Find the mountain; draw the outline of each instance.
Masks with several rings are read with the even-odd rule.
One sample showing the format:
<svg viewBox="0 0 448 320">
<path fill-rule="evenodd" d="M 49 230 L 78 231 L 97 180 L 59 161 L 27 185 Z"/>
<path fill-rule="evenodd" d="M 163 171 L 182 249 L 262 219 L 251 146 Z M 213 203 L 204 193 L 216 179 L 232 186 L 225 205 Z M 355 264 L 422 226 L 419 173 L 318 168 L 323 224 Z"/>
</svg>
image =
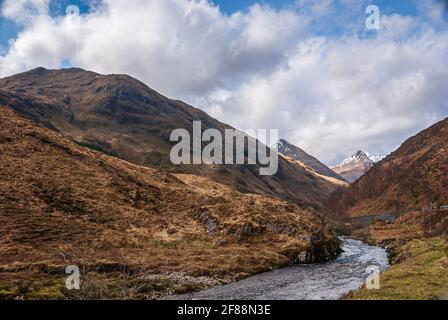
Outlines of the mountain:
<svg viewBox="0 0 448 320">
<path fill-rule="evenodd" d="M 276 146 L 279 153 L 280 154 L 287 158 L 297 162 L 308 169 L 311 172 L 313 172 L 323 177 L 329 178 L 333 180 L 335 179 L 343 183 L 345 179 L 322 163 L 319 160 L 305 152 L 305 151 L 283 139 L 281 139 Z"/>
<path fill-rule="evenodd" d="M 243 194 L 203 177 L 187 174 L 171 174 L 159 169 L 138 166 L 117 158 L 81 146 L 68 137 L 26 119 L 0 102 L 0 299 L 57 299 L 64 298 L 87 299 L 150 299 L 163 295 L 195 290 L 297 262 L 314 262 L 330 259 L 338 253 L 338 240 L 329 234 L 319 214 L 312 210 L 303 209 L 284 201 L 264 196 Z M 77 266 L 81 269 L 82 291 L 66 291 L 64 283 L 66 266 Z"/>
<path fill-rule="evenodd" d="M 448 205 L 448 119 L 445 119 L 404 142 L 400 148 L 374 166 L 362 177 L 345 190 L 340 190 L 331 196 L 330 203 L 333 211 L 340 215 L 357 215 L 376 214 L 388 212 L 405 212 L 417 209 Z"/>
<path fill-rule="evenodd" d="M 223 131 L 232 128 L 214 119 L 203 112 L 180 101 L 168 99 L 137 80 L 125 75 L 103 75 L 79 69 L 49 70 L 42 68 L 38 68 L 30 71 L 0 80 L 0 103 L 7 105 L 23 116 L 64 135 L 83 145 L 123 159 L 138 165 L 160 168 L 174 173 L 197 174 L 245 193 L 255 193 L 289 200 L 304 206 L 321 207 L 336 188 L 336 184 L 309 172 L 299 165 L 281 158 L 279 160 L 279 170 L 275 176 L 259 176 L 259 167 L 250 165 L 230 166 L 214 165 L 174 166 L 171 162 L 169 156 L 173 143 L 169 142 L 171 132 L 175 129 L 182 128 L 192 132 L 193 121 L 202 121 L 203 130 L 213 128 Z"/>
<path fill-rule="evenodd" d="M 337 173 L 349 182 L 352 183 L 358 179 L 374 166 L 374 164 L 382 160 L 384 156 L 374 154 L 370 154 L 369 152 L 358 151 L 350 157 L 341 162 L 341 164 L 331 169 Z"/>
</svg>

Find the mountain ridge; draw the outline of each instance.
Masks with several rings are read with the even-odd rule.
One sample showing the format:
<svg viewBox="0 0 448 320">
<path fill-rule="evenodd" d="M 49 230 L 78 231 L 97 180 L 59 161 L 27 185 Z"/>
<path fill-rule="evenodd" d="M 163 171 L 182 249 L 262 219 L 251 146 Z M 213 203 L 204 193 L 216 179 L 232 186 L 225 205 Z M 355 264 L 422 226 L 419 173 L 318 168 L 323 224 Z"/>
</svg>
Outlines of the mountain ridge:
<svg viewBox="0 0 448 320">
<path fill-rule="evenodd" d="M 276 146 L 275 146 L 279 153 L 286 157 L 299 162 L 304 165 L 308 167 L 313 171 L 321 175 L 339 180 L 345 183 L 345 179 L 324 164 L 315 157 L 312 156 L 302 149 L 284 139 L 280 139 Z"/>
<path fill-rule="evenodd" d="M 20 114 L 55 131 L 70 137 L 78 142 L 115 155 L 134 164 L 160 168 L 174 172 L 201 175 L 245 193 L 256 193 L 288 200 L 304 206 L 321 207 L 337 186 L 321 177 L 314 175 L 297 164 L 279 158 L 279 170 L 275 176 L 259 176 L 257 166 L 207 166 L 203 165 L 191 166 L 173 166 L 168 155 L 173 145 L 170 141 L 170 133 L 175 129 L 181 128 L 191 132 L 193 121 L 201 121 L 203 129 L 212 128 L 222 131 L 233 128 L 211 117 L 204 112 L 180 101 L 167 98 L 153 90 L 140 81 L 125 75 L 103 75 L 77 68 L 72 69 L 52 70 L 38 68 L 18 75 L 0 79 L 0 101 L 8 105 Z"/>
</svg>

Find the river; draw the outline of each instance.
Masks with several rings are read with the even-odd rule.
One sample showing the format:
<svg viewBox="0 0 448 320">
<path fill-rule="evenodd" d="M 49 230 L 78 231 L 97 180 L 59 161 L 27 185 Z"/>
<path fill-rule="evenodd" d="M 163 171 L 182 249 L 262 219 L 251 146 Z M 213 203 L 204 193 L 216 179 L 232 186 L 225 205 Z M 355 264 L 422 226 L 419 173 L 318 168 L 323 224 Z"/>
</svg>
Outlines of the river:
<svg viewBox="0 0 448 320">
<path fill-rule="evenodd" d="M 369 266 L 377 266 L 382 272 L 389 267 L 386 250 L 382 248 L 368 245 L 360 241 L 342 238 L 344 252 L 336 259 L 330 262 L 320 264 L 292 266 L 253 276 L 231 284 L 216 287 L 195 293 L 175 296 L 167 298 L 174 300 L 182 299 L 187 300 L 335 300 L 340 299 L 353 290 L 359 289 L 365 282 L 369 275 L 366 270 Z"/>
</svg>

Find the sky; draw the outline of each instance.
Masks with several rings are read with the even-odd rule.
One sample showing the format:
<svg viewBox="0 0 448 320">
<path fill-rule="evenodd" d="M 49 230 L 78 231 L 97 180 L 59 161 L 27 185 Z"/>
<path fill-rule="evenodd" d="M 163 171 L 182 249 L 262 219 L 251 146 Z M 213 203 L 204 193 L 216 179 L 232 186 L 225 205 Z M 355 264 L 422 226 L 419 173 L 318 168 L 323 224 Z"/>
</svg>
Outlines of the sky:
<svg viewBox="0 0 448 320">
<path fill-rule="evenodd" d="M 182 100 L 202 109 L 215 118 L 241 129 L 279 129 L 281 137 L 297 145 L 329 165 L 334 165 L 358 150 L 387 155 L 412 135 L 448 116 L 448 69 L 446 65 L 448 54 L 448 31 L 446 1 L 430 0 L 264 0 L 213 0 L 0 0 L 0 78 L 41 66 L 49 68 L 79 67 L 105 74 L 124 73 L 137 78 L 168 97 Z M 380 9 L 379 29 L 368 29 L 366 24 L 368 5 L 375 5 Z M 66 7 L 73 4 L 80 8 L 80 15 L 66 15 Z"/>
</svg>

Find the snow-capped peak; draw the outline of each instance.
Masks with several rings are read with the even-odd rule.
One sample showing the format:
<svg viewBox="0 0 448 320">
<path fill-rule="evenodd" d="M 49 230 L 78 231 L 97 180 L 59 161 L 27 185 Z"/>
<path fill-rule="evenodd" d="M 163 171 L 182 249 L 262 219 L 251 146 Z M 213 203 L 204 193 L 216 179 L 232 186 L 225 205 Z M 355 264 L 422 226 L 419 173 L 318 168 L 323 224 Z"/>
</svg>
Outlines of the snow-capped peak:
<svg viewBox="0 0 448 320">
<path fill-rule="evenodd" d="M 350 157 L 344 160 L 341 164 L 337 166 L 332 168 L 335 172 L 339 174 L 351 183 L 355 181 L 369 170 L 378 162 L 385 158 L 384 156 L 363 151 L 358 151 Z"/>
<path fill-rule="evenodd" d="M 353 163 L 362 162 L 367 166 L 370 166 L 384 159 L 384 156 L 376 154 L 373 154 L 366 151 L 358 151 L 350 157 L 344 160 L 339 166 L 340 167 L 348 165 Z"/>
<path fill-rule="evenodd" d="M 377 154 L 370 154 L 369 152 L 365 152 L 366 156 L 374 163 L 378 163 L 379 162 L 385 158 L 385 156 Z"/>
</svg>

